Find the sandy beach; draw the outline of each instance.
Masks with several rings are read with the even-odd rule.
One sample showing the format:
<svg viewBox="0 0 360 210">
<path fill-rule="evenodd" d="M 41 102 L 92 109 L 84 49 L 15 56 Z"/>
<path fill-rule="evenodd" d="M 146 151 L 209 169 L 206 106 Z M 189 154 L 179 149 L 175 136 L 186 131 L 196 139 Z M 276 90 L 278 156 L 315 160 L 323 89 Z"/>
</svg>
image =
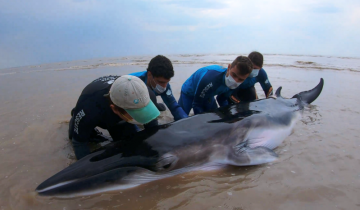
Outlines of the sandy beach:
<svg viewBox="0 0 360 210">
<path fill-rule="evenodd" d="M 315 209 L 319 210 L 340 209 L 360 209 L 360 140 L 359 135 L 360 105 L 360 58 L 265 54 L 264 67 L 274 88 L 283 87 L 282 92 L 283 97 L 290 97 L 301 91 L 308 90 L 316 86 L 322 77 L 325 82 L 324 89 L 318 99 L 305 110 L 301 121 L 296 126 L 292 134 L 275 150 L 279 155 L 279 160 L 271 164 L 249 167 L 227 167 L 223 170 L 204 172 L 192 172 L 145 184 L 132 189 L 110 192 L 91 196 L 68 199 L 61 199 L 39 196 L 33 191 L 41 182 L 74 162 L 74 155 L 67 134 L 70 113 L 84 87 L 96 78 L 106 75 L 122 75 L 145 70 L 149 61 L 153 56 L 139 56 L 115 58 L 107 58 L 56 63 L 5 69 L 0 69 L 0 187 L 0 210 L 45 209 L 226 209 L 234 210 L 263 209 Z M 170 82 L 174 95 L 178 100 L 182 83 L 194 72 L 201 67 L 214 64 L 227 66 L 238 54 L 187 54 L 185 55 L 167 55 L 174 64 L 175 76 Z M 160 116 L 160 123 L 172 122 L 172 117 L 168 110 Z M 265 96 L 259 84 L 256 87 L 260 99 Z"/>
</svg>

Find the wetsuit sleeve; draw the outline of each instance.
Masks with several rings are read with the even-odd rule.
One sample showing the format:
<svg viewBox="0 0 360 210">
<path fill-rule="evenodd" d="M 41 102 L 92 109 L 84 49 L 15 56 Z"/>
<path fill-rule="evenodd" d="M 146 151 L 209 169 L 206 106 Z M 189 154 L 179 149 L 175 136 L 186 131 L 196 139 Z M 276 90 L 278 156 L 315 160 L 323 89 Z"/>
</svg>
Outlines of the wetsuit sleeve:
<svg viewBox="0 0 360 210">
<path fill-rule="evenodd" d="M 92 133 L 97 124 L 98 120 L 100 114 L 98 109 L 92 106 L 94 104 L 92 103 L 88 103 L 88 106 L 83 106 L 82 110 L 81 108 L 77 109 L 73 116 L 74 118 L 74 122 L 72 128 L 72 137 L 76 139 L 77 141 L 82 142 L 89 142 L 90 138 L 90 136 Z"/>
<path fill-rule="evenodd" d="M 229 104 L 227 99 L 229 98 L 224 94 L 221 94 L 216 97 L 218 103 L 220 107 L 225 106 Z"/>
<path fill-rule="evenodd" d="M 91 103 L 86 106 L 82 108 L 78 108 L 74 111 L 73 116 L 71 120 L 72 122 L 69 128 L 69 133 L 71 133 L 71 139 L 74 150 L 75 155 L 78 160 L 87 155 L 90 154 L 90 149 L 88 143 L 98 120 L 99 113 L 98 109 L 91 108 Z"/>
<path fill-rule="evenodd" d="M 167 89 L 163 94 L 162 92 L 161 97 L 164 102 L 169 109 L 173 116 L 175 121 L 185 118 L 189 117 L 188 116 L 177 102 L 172 93 L 172 91 L 170 86 L 168 83 Z"/>
<path fill-rule="evenodd" d="M 273 90 L 272 86 L 268 78 L 267 74 L 264 69 L 261 69 L 258 76 L 258 80 L 266 96 L 267 99 L 271 94 L 272 96 Z"/>
<path fill-rule="evenodd" d="M 209 73 L 205 73 L 200 79 L 200 81 L 199 81 L 196 89 L 194 98 L 192 106 L 193 110 L 195 115 L 200 114 L 204 112 L 204 104 L 211 99 L 209 98 L 214 96 L 214 92 L 213 83 L 211 77 L 207 75 Z"/>
<path fill-rule="evenodd" d="M 116 124 L 108 128 L 107 129 L 113 140 L 114 141 L 119 141 L 131 139 L 131 138 L 135 133 L 139 131 L 139 129 L 136 125 L 128 123 L 122 120 Z"/>
</svg>

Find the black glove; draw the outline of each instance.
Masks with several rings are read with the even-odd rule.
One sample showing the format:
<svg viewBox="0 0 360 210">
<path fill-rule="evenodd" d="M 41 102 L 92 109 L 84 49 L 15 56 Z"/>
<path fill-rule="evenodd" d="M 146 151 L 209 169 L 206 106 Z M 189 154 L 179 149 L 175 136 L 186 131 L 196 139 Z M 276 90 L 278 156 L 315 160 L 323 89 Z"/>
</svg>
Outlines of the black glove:
<svg viewBox="0 0 360 210">
<path fill-rule="evenodd" d="M 166 110 L 166 106 L 162 103 L 158 103 L 154 105 L 158 108 L 159 111 L 165 111 Z"/>
<path fill-rule="evenodd" d="M 149 86 L 148 89 L 149 95 L 151 100 L 158 109 L 160 111 L 164 111 L 166 110 L 166 106 L 162 103 L 157 103 L 156 95 L 155 94 L 151 88 Z"/>
</svg>

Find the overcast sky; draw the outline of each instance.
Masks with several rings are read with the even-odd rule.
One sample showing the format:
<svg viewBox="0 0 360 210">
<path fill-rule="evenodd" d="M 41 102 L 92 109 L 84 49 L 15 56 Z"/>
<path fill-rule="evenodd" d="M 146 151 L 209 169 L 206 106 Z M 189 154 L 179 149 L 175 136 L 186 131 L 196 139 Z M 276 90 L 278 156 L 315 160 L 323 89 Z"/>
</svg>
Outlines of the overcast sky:
<svg viewBox="0 0 360 210">
<path fill-rule="evenodd" d="M 242 1 L 236 0 L 123 0 L 0 0 L 0 68 L 73 60 L 107 57 L 114 57 L 130 55 L 145 55 L 191 53 L 248 53 L 254 50 L 266 53 L 349 56 L 360 57 L 360 0 L 279 0 L 275 1 L 263 0 Z"/>
</svg>

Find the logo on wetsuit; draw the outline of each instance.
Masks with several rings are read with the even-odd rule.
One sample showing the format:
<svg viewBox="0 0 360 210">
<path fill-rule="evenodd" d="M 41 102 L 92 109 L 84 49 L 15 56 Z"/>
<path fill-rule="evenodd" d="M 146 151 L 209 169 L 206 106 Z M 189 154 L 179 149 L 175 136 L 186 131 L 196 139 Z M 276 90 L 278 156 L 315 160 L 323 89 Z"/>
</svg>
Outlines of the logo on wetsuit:
<svg viewBox="0 0 360 210">
<path fill-rule="evenodd" d="M 202 91 L 200 95 L 201 98 L 204 98 L 207 91 L 212 87 L 213 87 L 213 84 L 211 83 L 209 83 Z"/>
<path fill-rule="evenodd" d="M 85 115 L 84 111 L 82 110 L 76 115 L 75 119 L 74 132 L 77 132 L 75 133 L 79 134 L 78 131 L 78 126 L 80 121 Z"/>
<path fill-rule="evenodd" d="M 101 81 L 105 83 L 111 84 L 120 76 L 115 76 L 109 75 L 111 76 L 104 76 L 97 79 L 92 82 L 96 82 Z"/>
</svg>

